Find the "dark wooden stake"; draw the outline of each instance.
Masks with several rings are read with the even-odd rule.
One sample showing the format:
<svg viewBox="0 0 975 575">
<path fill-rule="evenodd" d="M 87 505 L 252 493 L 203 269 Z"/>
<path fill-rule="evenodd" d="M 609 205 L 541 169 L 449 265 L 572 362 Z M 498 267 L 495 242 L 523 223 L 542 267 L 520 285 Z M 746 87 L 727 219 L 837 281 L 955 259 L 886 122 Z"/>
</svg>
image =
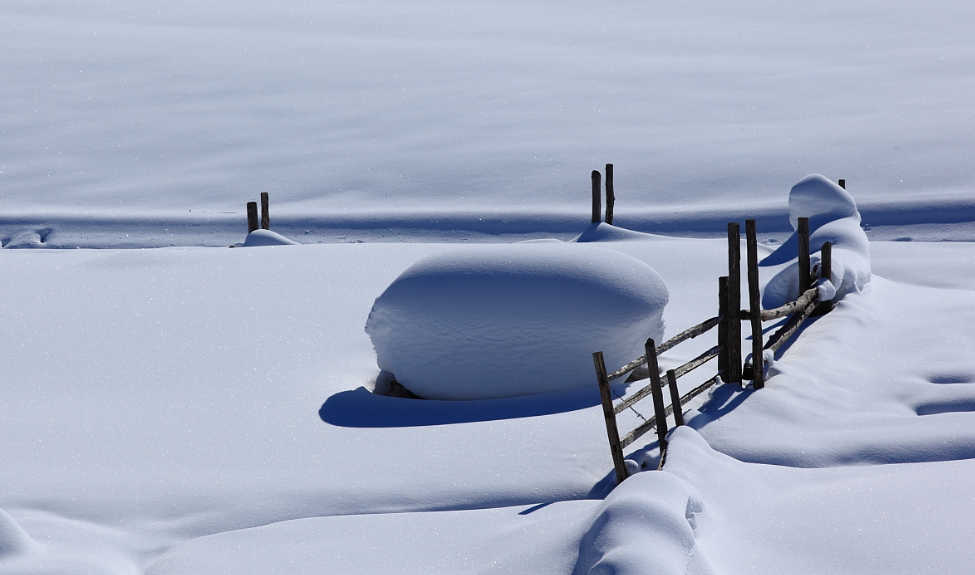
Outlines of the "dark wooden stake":
<svg viewBox="0 0 975 575">
<path fill-rule="evenodd" d="M 838 182 L 837 182 L 840 187 L 844 189 L 846 188 L 846 183 L 845 179 L 839 179 Z"/>
<path fill-rule="evenodd" d="M 831 280 L 831 242 L 825 242 L 822 247 L 821 251 L 820 274 L 821 278 Z M 819 316 L 830 312 L 833 308 L 833 303 L 831 299 L 820 303 L 814 315 Z"/>
<path fill-rule="evenodd" d="M 668 431 L 666 419 L 666 414 L 659 368 L 656 352 L 656 348 L 653 339 L 648 339 L 645 346 L 651 383 L 653 401 L 655 413 L 655 420 L 658 438 L 658 442 L 661 452 L 665 449 L 667 445 L 666 436 Z"/>
<path fill-rule="evenodd" d="M 684 425 L 682 410 L 679 391 L 677 384 L 677 379 L 675 370 L 668 370 L 666 375 L 671 398 L 671 403 L 675 419 L 675 427 Z"/>
<path fill-rule="evenodd" d="M 741 323 L 737 311 L 741 309 L 740 250 L 740 230 L 738 222 L 728 223 L 728 266 L 729 270 L 728 283 L 728 300 L 727 309 L 729 318 L 727 338 L 729 369 L 726 382 L 741 382 L 742 357 L 741 350 Z"/>
<path fill-rule="evenodd" d="M 596 371 L 605 421 L 610 447 L 618 485 L 626 479 L 627 475 L 615 414 L 612 403 L 612 398 L 602 351 L 593 353 L 593 359 Z"/>
<path fill-rule="evenodd" d="M 597 170 L 593 170 L 591 175 L 592 183 L 592 216 L 591 223 L 598 223 L 602 220 L 601 213 L 601 175 Z"/>
<path fill-rule="evenodd" d="M 812 284 L 810 266 L 809 233 L 809 219 L 801 216 L 798 220 L 798 258 L 799 292 L 800 295 L 810 288 Z"/>
<path fill-rule="evenodd" d="M 719 278 L 719 313 L 718 336 L 718 344 L 721 348 L 718 358 L 718 370 L 722 377 L 722 379 L 727 376 L 729 367 L 728 344 L 727 346 L 728 334 L 728 322 L 729 324 L 727 305 L 728 277 L 723 276 Z"/>
<path fill-rule="evenodd" d="M 247 205 L 248 233 L 250 233 L 258 229 L 258 221 L 257 202 L 248 202 Z"/>
<path fill-rule="evenodd" d="M 261 229 L 269 230 L 269 194 L 266 192 L 261 192 Z"/>
<path fill-rule="evenodd" d="M 746 223 L 747 277 L 748 281 L 750 318 L 752 337 L 752 373 L 753 389 L 763 389 L 764 383 L 763 332 L 762 328 L 759 277 L 757 242 L 756 220 L 750 218 Z"/>
<path fill-rule="evenodd" d="M 606 164 L 605 170 L 606 174 L 605 191 L 606 189 L 606 205 L 605 222 L 611 226 L 613 223 L 615 199 L 613 176 L 613 164 Z"/>
</svg>

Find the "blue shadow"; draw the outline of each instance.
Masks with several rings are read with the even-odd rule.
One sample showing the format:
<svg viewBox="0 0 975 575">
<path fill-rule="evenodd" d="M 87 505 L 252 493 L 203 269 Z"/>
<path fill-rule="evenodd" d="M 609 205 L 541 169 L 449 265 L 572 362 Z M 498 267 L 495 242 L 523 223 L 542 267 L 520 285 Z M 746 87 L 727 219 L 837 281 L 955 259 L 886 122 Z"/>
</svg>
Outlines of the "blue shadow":
<svg viewBox="0 0 975 575">
<path fill-rule="evenodd" d="M 371 428 L 410 427 L 501 420 L 541 416 L 578 410 L 600 405 L 600 395 L 595 383 L 591 388 L 499 399 L 470 401 L 447 401 L 400 398 L 377 395 L 362 387 L 337 393 L 328 398 L 319 410 L 319 416 L 326 423 L 340 427 Z M 623 383 L 612 386 L 622 393 Z"/>
</svg>

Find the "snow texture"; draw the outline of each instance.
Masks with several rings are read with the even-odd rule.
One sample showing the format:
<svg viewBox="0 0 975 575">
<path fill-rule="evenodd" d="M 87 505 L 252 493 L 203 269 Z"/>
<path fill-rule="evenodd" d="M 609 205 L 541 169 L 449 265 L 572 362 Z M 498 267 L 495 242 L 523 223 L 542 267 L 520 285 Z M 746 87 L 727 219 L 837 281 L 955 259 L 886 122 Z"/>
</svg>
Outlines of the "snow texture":
<svg viewBox="0 0 975 575">
<path fill-rule="evenodd" d="M 242 246 L 243 247 L 273 246 L 282 245 L 298 245 L 298 243 L 270 230 L 258 229 L 248 234 Z"/>
<path fill-rule="evenodd" d="M 396 279 L 376 301 L 365 326 L 372 340 L 380 368 L 392 372 L 403 386 L 423 398 L 463 400 L 509 397 L 595 386 L 591 354 L 602 350 L 609 372 L 640 355 L 647 337 L 660 341 L 664 330 L 662 314 L 670 296 L 663 280 L 649 265 L 624 254 L 591 246 L 555 243 L 526 243 L 444 253 L 418 262 Z"/>
<path fill-rule="evenodd" d="M 813 268 L 821 261 L 821 247 L 826 242 L 832 243 L 831 282 L 835 288 L 835 299 L 841 299 L 850 292 L 862 290 L 871 278 L 870 251 L 868 238 L 860 226 L 860 216 L 852 196 L 844 189 L 819 174 L 813 174 L 804 178 L 791 189 L 789 197 L 790 221 L 794 229 L 798 229 L 798 217 L 809 217 L 811 264 Z M 761 266 L 779 266 L 774 277 L 766 284 L 762 300 L 763 306 L 767 309 L 775 308 L 795 299 L 799 296 L 798 263 L 798 236 L 795 232 L 787 241 L 761 262 Z"/>
<path fill-rule="evenodd" d="M 28 534 L 4 510 L 0 509 L 0 560 L 24 553 L 30 550 L 35 544 Z"/>
</svg>

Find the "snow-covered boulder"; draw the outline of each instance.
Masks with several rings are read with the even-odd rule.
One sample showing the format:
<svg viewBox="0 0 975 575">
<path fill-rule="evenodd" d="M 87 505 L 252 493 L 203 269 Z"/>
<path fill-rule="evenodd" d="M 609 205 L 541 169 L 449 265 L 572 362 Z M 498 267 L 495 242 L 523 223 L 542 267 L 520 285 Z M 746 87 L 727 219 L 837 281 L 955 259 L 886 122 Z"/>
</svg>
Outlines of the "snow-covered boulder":
<svg viewBox="0 0 975 575">
<path fill-rule="evenodd" d="M 662 339 L 663 331 L 662 313 L 670 295 L 662 279 L 650 266 L 632 257 L 594 246 L 558 243 L 537 243 L 479 246 L 445 253 L 418 261 L 393 282 L 375 302 L 365 326 L 375 348 L 379 367 L 393 373 L 400 384 L 419 396 L 432 399 L 468 400 L 520 396 L 596 385 L 591 353 L 602 350 L 610 371 L 641 355 L 646 338 Z"/>
<path fill-rule="evenodd" d="M 871 266 L 869 242 L 860 225 L 861 218 L 854 200 L 846 190 L 819 174 L 811 174 L 792 187 L 789 198 L 790 221 L 794 229 L 798 229 L 798 217 L 809 217 L 811 265 L 815 266 L 821 260 L 821 247 L 827 241 L 832 243 L 831 282 L 835 289 L 834 299 L 839 299 L 848 293 L 862 289 L 871 280 Z M 797 298 L 799 294 L 798 269 L 798 237 L 795 232 L 787 241 L 761 262 L 760 266 L 778 266 L 783 267 L 766 285 L 762 301 L 763 306 L 767 309 L 778 307 Z"/>
</svg>

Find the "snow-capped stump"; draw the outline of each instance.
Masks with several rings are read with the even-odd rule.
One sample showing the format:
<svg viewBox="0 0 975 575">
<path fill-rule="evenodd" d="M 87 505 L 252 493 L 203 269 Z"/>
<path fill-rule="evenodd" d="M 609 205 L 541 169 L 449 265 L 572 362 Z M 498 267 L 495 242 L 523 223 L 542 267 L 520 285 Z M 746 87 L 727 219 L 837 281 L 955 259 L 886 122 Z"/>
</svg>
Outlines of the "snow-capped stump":
<svg viewBox="0 0 975 575">
<path fill-rule="evenodd" d="M 871 279 L 871 265 L 868 239 L 860 226 L 861 218 L 854 200 L 846 190 L 819 174 L 813 174 L 804 178 L 791 189 L 789 198 L 790 221 L 794 229 L 798 229 L 798 217 L 809 217 L 811 260 L 812 266 L 820 262 L 819 252 L 824 242 L 832 242 L 832 266 L 831 281 L 835 289 L 834 299 L 840 299 L 848 292 L 861 290 Z M 797 235 L 793 234 L 787 241 L 761 262 L 760 266 L 776 266 L 788 264 L 769 281 L 765 288 L 762 304 L 765 309 L 773 309 L 796 299 L 799 294 Z"/>
<path fill-rule="evenodd" d="M 241 247 L 273 246 L 282 245 L 298 245 L 298 243 L 282 235 L 272 231 L 264 229 L 258 229 L 248 234 Z"/>
<path fill-rule="evenodd" d="M 663 331 L 662 313 L 669 297 L 665 283 L 649 265 L 627 255 L 588 245 L 552 243 L 481 246 L 448 252 L 419 261 L 394 281 L 375 302 L 365 326 L 375 348 L 379 367 L 394 374 L 399 383 L 422 398 L 464 400 L 508 397 L 595 386 L 592 359 L 593 351 L 603 351 L 609 365 L 619 366 L 642 354 L 646 338 L 662 339 Z"/>
</svg>

